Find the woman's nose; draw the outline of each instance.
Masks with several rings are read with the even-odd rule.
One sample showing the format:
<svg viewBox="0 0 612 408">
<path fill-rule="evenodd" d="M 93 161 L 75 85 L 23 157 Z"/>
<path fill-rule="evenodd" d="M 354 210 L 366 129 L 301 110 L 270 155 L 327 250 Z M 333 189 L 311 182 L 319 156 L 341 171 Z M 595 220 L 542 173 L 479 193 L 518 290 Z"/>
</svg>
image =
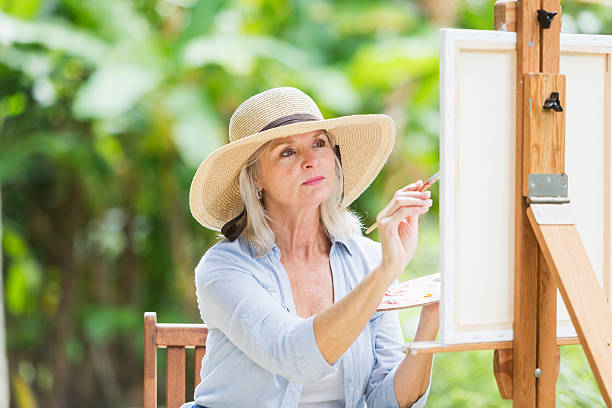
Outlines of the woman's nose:
<svg viewBox="0 0 612 408">
<path fill-rule="evenodd" d="M 303 160 L 303 167 L 306 168 L 310 168 L 314 167 L 318 164 L 319 160 L 318 159 L 314 153 L 310 152 L 311 153 L 306 153 Z"/>
</svg>

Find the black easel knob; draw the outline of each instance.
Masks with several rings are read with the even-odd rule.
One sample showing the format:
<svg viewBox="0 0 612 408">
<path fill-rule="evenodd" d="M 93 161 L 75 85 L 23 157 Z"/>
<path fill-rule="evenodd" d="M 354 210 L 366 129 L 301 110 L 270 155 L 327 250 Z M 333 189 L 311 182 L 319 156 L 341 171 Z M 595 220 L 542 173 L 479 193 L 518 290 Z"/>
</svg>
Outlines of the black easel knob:
<svg viewBox="0 0 612 408">
<path fill-rule="evenodd" d="M 546 99 L 543 108 L 546 109 L 553 109 L 558 112 L 564 111 L 560 104 L 559 96 L 558 92 L 552 92 L 549 98 Z"/>
<path fill-rule="evenodd" d="M 546 29 L 550 28 L 551 23 L 554 17 L 554 16 L 558 14 L 557 12 L 547 12 L 546 10 L 540 9 L 538 11 L 537 9 L 538 16 L 537 18 L 539 22 L 542 29 Z"/>
</svg>

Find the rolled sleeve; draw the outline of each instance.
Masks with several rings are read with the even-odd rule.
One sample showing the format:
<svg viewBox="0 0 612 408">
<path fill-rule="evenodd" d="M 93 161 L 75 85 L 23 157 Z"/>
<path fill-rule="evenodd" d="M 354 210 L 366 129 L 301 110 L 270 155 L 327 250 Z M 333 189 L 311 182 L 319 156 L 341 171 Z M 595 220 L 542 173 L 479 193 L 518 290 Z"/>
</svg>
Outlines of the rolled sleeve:
<svg viewBox="0 0 612 408">
<path fill-rule="evenodd" d="M 270 296 L 249 271 L 249 260 L 237 258 L 230 253 L 211 248 L 204 256 L 196 268 L 196 286 L 198 305 L 202 319 L 210 326 L 218 328 L 232 343 L 252 360 L 263 368 L 275 374 L 282 375 L 290 381 L 298 384 L 316 381 L 332 371 L 335 364 L 329 364 L 323 357 L 315 340 L 313 326 L 314 316 L 304 319 L 288 311 Z"/>
<path fill-rule="evenodd" d="M 396 396 L 394 386 L 394 381 L 395 373 L 399 365 L 396 365 L 383 380 L 379 387 L 379 392 L 376 398 L 376 406 L 385 407 L 398 407 L 397 397 Z M 420 408 L 424 407 L 430 391 L 431 383 L 431 373 L 430 376 L 430 381 L 424 394 L 415 401 L 411 406 L 411 408 Z"/>
<path fill-rule="evenodd" d="M 374 401 L 368 403 L 368 407 L 391 407 L 395 408 L 398 407 L 398 403 L 394 387 L 394 378 L 398 365 L 397 365 L 391 369 L 391 370 L 383 379 L 378 386 L 377 392 L 375 397 L 373 396 Z"/>
<path fill-rule="evenodd" d="M 301 328 L 302 332 L 298 335 L 298 339 L 301 339 L 302 343 L 300 348 L 301 352 L 300 360 L 304 370 L 308 375 L 307 382 L 315 381 L 323 377 L 333 371 L 334 368 L 338 366 L 340 359 L 338 359 L 335 363 L 331 364 L 328 363 L 323 356 L 316 342 L 313 325 L 315 316 L 311 316 L 304 321 L 308 324 L 303 324 Z"/>
<path fill-rule="evenodd" d="M 403 343 L 403 337 L 399 322 L 399 314 L 395 311 L 389 311 L 385 312 L 377 312 L 374 317 L 371 323 L 372 329 L 374 333 L 374 345 L 375 363 L 370 378 L 366 387 L 366 400 L 367 406 L 372 408 L 381 407 L 398 407 L 398 404 L 393 384 L 395 372 L 403 357 L 403 352 L 400 350 Z"/>
</svg>

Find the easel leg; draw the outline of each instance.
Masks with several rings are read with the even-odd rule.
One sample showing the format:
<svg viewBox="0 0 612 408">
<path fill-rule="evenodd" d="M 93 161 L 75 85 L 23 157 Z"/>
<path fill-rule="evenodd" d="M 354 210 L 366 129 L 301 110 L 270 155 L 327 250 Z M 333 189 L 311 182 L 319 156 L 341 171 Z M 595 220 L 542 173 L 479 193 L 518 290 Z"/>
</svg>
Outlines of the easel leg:
<svg viewBox="0 0 612 408">
<path fill-rule="evenodd" d="M 530 207 L 527 213 L 548 267 L 553 274 L 580 340 L 606 405 L 612 408 L 612 349 L 612 315 L 604 293 L 598 281 L 575 225 L 539 224 Z"/>
</svg>

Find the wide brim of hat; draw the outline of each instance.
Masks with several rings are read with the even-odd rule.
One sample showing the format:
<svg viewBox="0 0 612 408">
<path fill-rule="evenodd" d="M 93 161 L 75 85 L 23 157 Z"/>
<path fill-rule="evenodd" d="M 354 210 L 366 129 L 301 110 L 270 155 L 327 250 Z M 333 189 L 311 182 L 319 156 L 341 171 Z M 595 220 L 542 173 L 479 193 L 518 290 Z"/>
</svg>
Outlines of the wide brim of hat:
<svg viewBox="0 0 612 408">
<path fill-rule="evenodd" d="M 244 209 L 238 183 L 238 178 L 240 171 L 250 156 L 265 143 L 271 140 L 321 129 L 326 129 L 332 134 L 336 142 L 340 147 L 344 180 L 344 198 L 341 204 L 343 208 L 349 205 L 370 185 L 384 165 L 393 148 L 395 137 L 395 124 L 390 116 L 382 114 L 361 114 L 321 120 L 295 123 L 274 128 L 248 136 L 225 145 L 210 154 L 198 167 L 191 184 L 189 196 L 190 209 L 193 216 L 203 227 L 218 231 L 230 220 L 239 215 Z"/>
</svg>

